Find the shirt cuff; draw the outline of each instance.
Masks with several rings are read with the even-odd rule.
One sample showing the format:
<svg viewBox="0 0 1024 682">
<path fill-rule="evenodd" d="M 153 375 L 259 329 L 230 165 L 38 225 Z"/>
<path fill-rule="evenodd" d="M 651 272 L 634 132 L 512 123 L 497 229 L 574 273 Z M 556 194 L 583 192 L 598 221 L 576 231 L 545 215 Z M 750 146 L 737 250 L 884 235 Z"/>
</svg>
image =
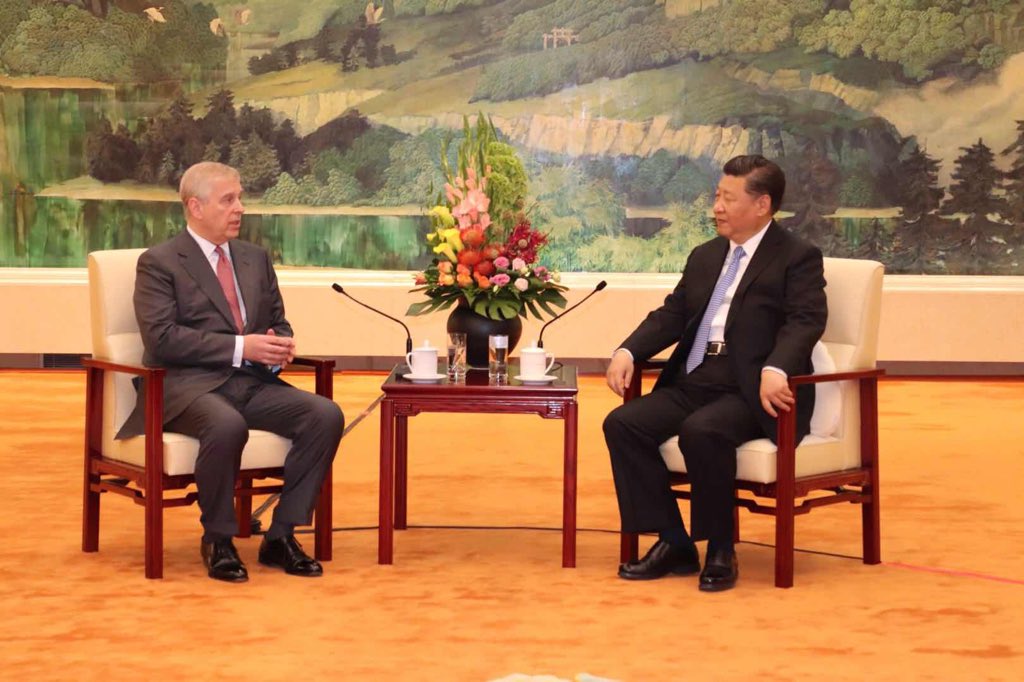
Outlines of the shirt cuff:
<svg viewBox="0 0 1024 682">
<path fill-rule="evenodd" d="M 779 374 L 788 379 L 788 376 L 786 372 L 779 368 L 771 366 L 765 366 L 762 370 L 767 370 Z"/>
<path fill-rule="evenodd" d="M 621 351 L 627 354 L 631 361 L 636 361 L 631 351 L 624 347 L 620 347 L 613 352 L 612 356 L 614 357 L 615 353 Z"/>
<path fill-rule="evenodd" d="M 244 346 L 244 337 L 236 334 L 235 339 L 235 348 L 232 361 L 232 366 L 237 368 L 241 366 L 242 362 Z"/>
</svg>

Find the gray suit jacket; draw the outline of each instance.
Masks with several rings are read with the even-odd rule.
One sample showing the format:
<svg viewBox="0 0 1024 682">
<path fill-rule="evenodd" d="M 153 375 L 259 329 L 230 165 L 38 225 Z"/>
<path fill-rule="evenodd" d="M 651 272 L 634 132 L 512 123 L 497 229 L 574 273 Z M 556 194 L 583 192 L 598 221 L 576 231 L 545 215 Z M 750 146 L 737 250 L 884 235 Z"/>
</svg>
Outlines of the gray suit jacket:
<svg viewBox="0 0 1024 682">
<path fill-rule="evenodd" d="M 194 238 L 184 229 L 178 236 L 147 250 L 138 260 L 134 298 L 134 307 L 144 346 L 143 364 L 165 367 L 163 424 L 178 416 L 199 396 L 214 390 L 224 383 L 235 370 L 232 363 L 237 333 L 228 303 L 214 271 Z M 293 332 L 284 315 L 284 306 L 270 257 L 266 250 L 246 242 L 233 240 L 229 247 L 246 313 L 245 333 L 265 333 L 271 328 L 280 336 L 292 336 Z M 135 409 L 116 437 L 124 439 L 144 432 L 144 397 L 140 389 Z M 269 382 L 283 383 L 264 365 L 254 365 L 244 369 Z"/>
</svg>

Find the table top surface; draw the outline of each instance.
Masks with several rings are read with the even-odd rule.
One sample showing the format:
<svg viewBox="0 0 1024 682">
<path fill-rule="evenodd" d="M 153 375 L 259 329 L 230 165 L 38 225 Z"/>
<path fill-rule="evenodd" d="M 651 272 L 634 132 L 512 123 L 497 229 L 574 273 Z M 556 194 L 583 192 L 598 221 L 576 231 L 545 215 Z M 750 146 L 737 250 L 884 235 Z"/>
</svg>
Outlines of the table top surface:
<svg viewBox="0 0 1024 682">
<path fill-rule="evenodd" d="M 438 368 L 444 377 L 431 381 L 414 381 L 403 377 L 409 373 L 409 367 L 403 362 L 395 366 L 381 387 L 386 395 L 418 395 L 447 396 L 470 395 L 476 397 L 537 397 L 558 398 L 573 397 L 578 393 L 576 366 L 557 363 L 547 374 L 554 379 L 542 383 L 525 381 L 518 378 L 520 368 L 516 362 L 510 363 L 508 384 L 499 385 L 490 380 L 487 369 L 470 369 L 464 378 L 458 381 L 448 380 L 443 360 Z"/>
</svg>

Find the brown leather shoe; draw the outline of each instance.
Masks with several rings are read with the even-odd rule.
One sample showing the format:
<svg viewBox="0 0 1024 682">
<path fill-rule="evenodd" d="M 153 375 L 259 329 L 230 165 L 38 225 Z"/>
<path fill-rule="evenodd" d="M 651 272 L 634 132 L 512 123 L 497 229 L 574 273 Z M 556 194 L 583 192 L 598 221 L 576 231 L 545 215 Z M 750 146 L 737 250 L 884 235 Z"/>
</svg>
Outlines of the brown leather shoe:
<svg viewBox="0 0 1024 682">
<path fill-rule="evenodd" d="M 265 535 L 259 550 L 259 562 L 268 566 L 282 568 L 287 574 L 309 577 L 318 577 L 322 575 L 323 571 L 321 564 L 306 554 L 299 543 L 292 534 L 275 540 L 268 540 Z"/>
<path fill-rule="evenodd" d="M 229 582 L 246 582 L 248 578 L 248 573 L 237 552 L 232 540 L 228 539 L 218 540 L 212 543 L 201 543 L 201 555 L 209 576 L 214 579 Z"/>
</svg>

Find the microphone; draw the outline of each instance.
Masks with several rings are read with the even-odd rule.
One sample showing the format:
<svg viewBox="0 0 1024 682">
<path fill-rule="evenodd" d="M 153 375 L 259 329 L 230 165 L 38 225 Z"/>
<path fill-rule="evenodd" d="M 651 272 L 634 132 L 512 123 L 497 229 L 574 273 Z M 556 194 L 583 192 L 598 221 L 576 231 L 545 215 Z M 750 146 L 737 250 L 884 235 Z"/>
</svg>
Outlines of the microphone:
<svg viewBox="0 0 1024 682">
<path fill-rule="evenodd" d="M 596 285 L 594 289 L 581 300 L 554 317 L 542 326 L 537 343 L 537 348 L 543 348 L 543 334 L 546 328 L 552 323 L 564 316 L 569 312 L 579 306 L 596 293 L 604 289 L 607 285 L 607 281 L 603 280 Z"/>
<path fill-rule="evenodd" d="M 359 305 L 395 322 L 401 325 L 405 331 L 407 336 L 406 343 L 406 354 L 412 352 L 413 345 L 410 330 L 402 321 L 364 303 L 358 300 L 345 291 L 343 287 L 337 283 L 332 283 L 332 289 L 336 292 L 345 296 Z"/>
</svg>

